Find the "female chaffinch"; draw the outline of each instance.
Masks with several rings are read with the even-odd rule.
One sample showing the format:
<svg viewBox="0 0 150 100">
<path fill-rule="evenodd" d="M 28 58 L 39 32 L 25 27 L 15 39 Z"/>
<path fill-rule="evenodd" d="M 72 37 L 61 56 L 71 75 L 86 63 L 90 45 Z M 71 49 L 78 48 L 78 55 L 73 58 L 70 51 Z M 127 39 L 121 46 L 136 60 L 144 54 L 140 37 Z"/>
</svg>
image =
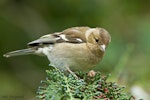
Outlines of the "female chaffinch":
<svg viewBox="0 0 150 100">
<path fill-rule="evenodd" d="M 100 62 L 105 52 L 106 47 L 107 47 L 111 40 L 111 38 L 108 32 L 103 28 L 99 28 L 81 27 L 71 27 L 73 28 L 69 28 L 61 32 L 57 32 L 52 34 L 45 35 L 34 41 L 28 43 L 28 47 L 29 48 L 25 49 L 14 51 L 4 54 L 5 57 L 9 57 L 14 56 L 32 54 L 43 55 L 47 56 L 51 64 L 52 65 L 61 70 L 67 71 L 71 72 L 71 70 L 76 71 L 85 71 L 96 65 L 99 61 Z"/>
</svg>

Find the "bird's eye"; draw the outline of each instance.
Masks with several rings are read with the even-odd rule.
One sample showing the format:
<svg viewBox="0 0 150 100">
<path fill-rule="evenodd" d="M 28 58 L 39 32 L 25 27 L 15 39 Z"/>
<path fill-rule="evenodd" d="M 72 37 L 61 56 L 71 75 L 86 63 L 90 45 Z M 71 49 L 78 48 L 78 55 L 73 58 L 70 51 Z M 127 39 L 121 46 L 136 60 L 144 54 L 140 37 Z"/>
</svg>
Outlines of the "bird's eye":
<svg viewBox="0 0 150 100">
<path fill-rule="evenodd" d="M 94 40 L 97 42 L 100 40 L 96 39 Z"/>
</svg>

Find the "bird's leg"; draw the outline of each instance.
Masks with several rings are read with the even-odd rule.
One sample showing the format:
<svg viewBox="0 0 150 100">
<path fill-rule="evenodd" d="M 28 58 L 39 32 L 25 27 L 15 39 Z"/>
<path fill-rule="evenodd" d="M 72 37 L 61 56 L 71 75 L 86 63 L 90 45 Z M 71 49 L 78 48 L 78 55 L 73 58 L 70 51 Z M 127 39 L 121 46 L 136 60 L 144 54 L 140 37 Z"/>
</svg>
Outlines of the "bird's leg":
<svg viewBox="0 0 150 100">
<path fill-rule="evenodd" d="M 78 77 L 75 73 L 71 71 L 69 67 L 66 67 L 67 71 L 71 74 L 77 79 L 78 79 Z"/>
</svg>

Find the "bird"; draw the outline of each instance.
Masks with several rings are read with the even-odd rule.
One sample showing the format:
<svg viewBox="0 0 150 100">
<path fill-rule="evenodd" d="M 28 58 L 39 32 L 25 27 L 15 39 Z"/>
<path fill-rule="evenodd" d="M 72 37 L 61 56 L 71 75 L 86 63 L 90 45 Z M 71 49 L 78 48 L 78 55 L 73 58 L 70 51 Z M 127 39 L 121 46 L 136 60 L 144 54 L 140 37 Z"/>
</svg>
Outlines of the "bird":
<svg viewBox="0 0 150 100">
<path fill-rule="evenodd" d="M 10 52 L 7 53 L 2 56 L 9 58 L 8 57 L 23 55 L 34 54 L 39 55 L 43 55 L 47 56 L 48 60 L 50 61 L 50 65 L 51 65 L 63 71 L 67 71 L 68 72 L 73 73 L 73 71 L 87 71 L 89 70 L 98 64 L 102 59 L 105 53 L 106 49 L 109 44 L 111 40 L 111 37 L 107 30 L 99 27 L 93 28 L 86 26 L 83 26 L 79 27 L 72 27 L 64 30 L 60 32 L 56 32 L 48 34 L 43 36 L 38 39 L 28 43 L 27 45 L 27 49 L 23 49 Z"/>
</svg>

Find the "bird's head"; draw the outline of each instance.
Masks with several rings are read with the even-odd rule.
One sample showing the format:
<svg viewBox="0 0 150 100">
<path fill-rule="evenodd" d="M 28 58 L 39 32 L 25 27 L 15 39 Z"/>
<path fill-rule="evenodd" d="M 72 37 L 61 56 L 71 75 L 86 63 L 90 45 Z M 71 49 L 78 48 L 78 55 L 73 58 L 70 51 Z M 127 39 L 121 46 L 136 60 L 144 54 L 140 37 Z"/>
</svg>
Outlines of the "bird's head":
<svg viewBox="0 0 150 100">
<path fill-rule="evenodd" d="M 88 30 L 87 30 L 85 34 L 87 42 L 95 45 L 99 46 L 99 47 L 101 51 L 105 51 L 105 50 L 110 42 L 111 41 L 111 37 L 107 31 L 103 28 L 93 28 Z"/>
</svg>

